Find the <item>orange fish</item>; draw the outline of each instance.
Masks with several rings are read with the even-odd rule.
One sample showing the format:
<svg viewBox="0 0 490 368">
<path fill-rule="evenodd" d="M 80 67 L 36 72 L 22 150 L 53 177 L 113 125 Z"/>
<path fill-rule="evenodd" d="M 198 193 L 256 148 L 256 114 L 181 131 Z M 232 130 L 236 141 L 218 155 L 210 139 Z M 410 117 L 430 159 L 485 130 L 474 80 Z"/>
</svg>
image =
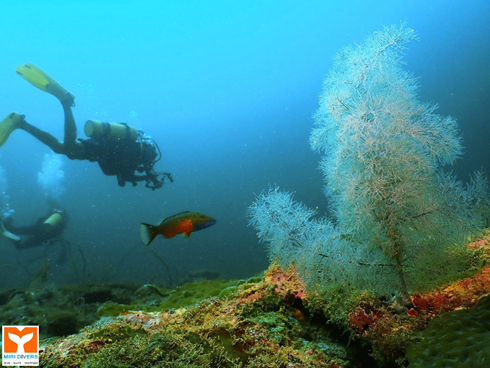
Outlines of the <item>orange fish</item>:
<svg viewBox="0 0 490 368">
<path fill-rule="evenodd" d="M 158 226 L 152 225 L 145 223 L 141 223 L 140 232 L 141 240 L 145 245 L 149 245 L 159 233 L 166 238 L 171 238 L 181 233 L 187 238 L 189 238 L 191 232 L 202 230 L 215 224 L 217 220 L 203 214 L 186 211 L 164 219 Z"/>
</svg>

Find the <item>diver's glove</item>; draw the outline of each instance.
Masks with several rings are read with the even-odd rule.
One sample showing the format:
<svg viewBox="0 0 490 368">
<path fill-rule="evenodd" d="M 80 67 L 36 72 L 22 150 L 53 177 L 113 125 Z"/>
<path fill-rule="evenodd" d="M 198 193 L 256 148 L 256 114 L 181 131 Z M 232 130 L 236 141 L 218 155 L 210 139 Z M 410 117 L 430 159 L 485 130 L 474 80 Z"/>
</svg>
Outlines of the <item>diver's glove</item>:
<svg viewBox="0 0 490 368">
<path fill-rule="evenodd" d="M 173 183 L 173 179 L 171 173 L 158 173 L 153 170 L 152 170 L 148 172 L 147 171 L 146 183 L 146 187 L 151 189 L 154 190 L 162 187 L 165 181 L 165 178 L 168 178 Z"/>
<path fill-rule="evenodd" d="M 123 179 L 122 175 L 117 175 L 117 179 L 118 183 L 119 186 L 124 187 L 126 183 L 126 180 Z M 133 182 L 133 186 L 136 186 L 137 185 L 136 182 Z"/>
</svg>

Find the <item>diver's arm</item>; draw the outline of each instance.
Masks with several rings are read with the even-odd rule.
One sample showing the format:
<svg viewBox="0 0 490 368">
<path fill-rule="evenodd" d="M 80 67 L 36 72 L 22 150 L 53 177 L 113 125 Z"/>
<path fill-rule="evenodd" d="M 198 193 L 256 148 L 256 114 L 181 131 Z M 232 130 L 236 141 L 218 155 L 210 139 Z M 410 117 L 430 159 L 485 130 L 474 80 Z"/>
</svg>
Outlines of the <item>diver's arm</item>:
<svg viewBox="0 0 490 368">
<path fill-rule="evenodd" d="M 164 183 L 164 178 L 167 177 L 173 183 L 173 179 L 170 173 L 158 173 L 151 169 L 152 170 L 146 171 L 146 175 L 137 175 L 133 174 L 129 177 L 127 176 L 117 175 L 118 183 L 120 186 L 124 186 L 126 182 L 131 182 L 136 187 L 137 183 L 138 182 L 146 181 L 146 187 L 154 190 L 162 187 Z"/>
<path fill-rule="evenodd" d="M 134 174 L 130 176 L 126 175 L 117 175 L 118 184 L 122 187 L 125 186 L 126 182 L 132 183 L 134 187 L 135 186 L 137 185 L 137 182 L 146 181 L 149 179 L 146 175 L 134 175 Z"/>
</svg>

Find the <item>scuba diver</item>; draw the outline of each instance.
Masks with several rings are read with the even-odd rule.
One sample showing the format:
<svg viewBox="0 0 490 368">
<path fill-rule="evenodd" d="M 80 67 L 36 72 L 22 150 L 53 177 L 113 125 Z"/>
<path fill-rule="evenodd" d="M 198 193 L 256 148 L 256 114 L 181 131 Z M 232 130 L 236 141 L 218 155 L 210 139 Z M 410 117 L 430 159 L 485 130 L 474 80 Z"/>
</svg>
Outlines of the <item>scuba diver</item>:
<svg viewBox="0 0 490 368">
<path fill-rule="evenodd" d="M 16 73 L 33 85 L 41 90 L 54 96 L 61 102 L 64 113 L 64 142 L 60 142 L 52 135 L 30 124 L 25 120 L 25 116 L 12 111 L 0 124 L 0 147 L 4 144 L 12 132 L 16 129 L 21 129 L 29 133 L 52 149 L 55 153 L 66 155 L 69 159 L 86 160 L 98 163 L 104 174 L 109 176 L 116 175 L 119 186 L 124 186 L 128 182 L 135 186 L 138 182 L 145 181 L 148 188 L 154 190 L 163 186 L 165 177 L 174 182 L 170 173 L 158 173 L 154 171 L 153 166 L 161 157 L 161 152 L 155 141 L 141 131 L 124 123 L 109 123 L 89 120 L 85 125 L 85 132 L 89 139 L 77 139 L 77 129 L 72 110 L 74 103 L 75 96 L 66 90 L 51 77 L 31 63 L 27 63 L 16 68 Z"/>
<path fill-rule="evenodd" d="M 14 226 L 12 217 L 8 216 L 0 221 L 0 234 L 9 239 L 17 249 L 26 249 L 48 244 L 50 241 L 59 239 L 66 226 L 67 222 L 66 213 L 62 210 L 54 209 L 48 213 L 48 214 L 37 219 L 34 224 L 26 226 Z"/>
</svg>

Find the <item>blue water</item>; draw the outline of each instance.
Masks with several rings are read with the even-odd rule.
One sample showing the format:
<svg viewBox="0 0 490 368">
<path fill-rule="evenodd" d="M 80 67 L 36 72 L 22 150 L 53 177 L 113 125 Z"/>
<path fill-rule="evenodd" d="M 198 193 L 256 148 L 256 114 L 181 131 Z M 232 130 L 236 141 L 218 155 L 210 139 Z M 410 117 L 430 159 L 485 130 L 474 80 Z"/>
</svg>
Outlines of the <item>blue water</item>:
<svg viewBox="0 0 490 368">
<path fill-rule="evenodd" d="M 157 141 L 164 156 L 155 169 L 172 172 L 175 181 L 154 192 L 140 185 L 119 187 L 114 177 L 106 177 L 95 162 L 62 160 L 65 178 L 60 202 L 69 214 L 69 224 L 63 235 L 65 242 L 31 250 L 17 251 L 7 239 L 1 238 L 0 279 L 4 288 L 25 286 L 45 264 L 50 266 L 46 282 L 110 282 L 119 281 L 168 283 L 167 271 L 151 249 L 164 260 L 176 280 L 184 280 L 191 272 L 214 271 L 225 277 L 248 277 L 268 267 L 267 253 L 248 224 L 246 212 L 255 195 L 272 184 L 297 193 L 295 198 L 325 213 L 327 203 L 322 191 L 322 177 L 317 168 L 320 157 L 309 149 L 308 140 L 322 82 L 340 48 L 357 42 L 383 26 L 403 22 L 418 32 L 421 41 L 410 44 L 406 54 L 407 69 L 421 79 L 420 99 L 439 103 L 439 114 L 454 116 L 458 120 L 467 151 L 453 169 L 465 181 L 474 170 L 483 169 L 490 173 L 490 121 L 488 112 L 490 77 L 490 5 L 487 0 L 387 1 L 266 1 L 248 2 L 226 1 L 4 1 L 0 6 L 3 15 L 0 24 L 0 117 L 14 111 L 25 114 L 27 121 L 63 139 L 62 109 L 55 98 L 33 87 L 13 73 L 17 66 L 28 61 L 41 67 L 77 97 L 74 112 L 81 139 L 86 119 L 126 122 L 144 131 Z M 48 148 L 23 131 L 15 131 L 0 151 L 0 165 L 5 171 L 9 201 L 17 225 L 30 223 L 48 210 L 45 197 L 37 181 Z M 139 242 L 139 222 L 158 223 L 162 218 L 186 210 L 201 212 L 217 219 L 217 224 L 188 238 L 156 239 L 148 248 Z M 69 258 L 63 263 L 57 260 L 61 246 L 68 247 Z M 86 262 L 84 278 L 83 262 L 79 249 L 83 252 Z"/>
</svg>

